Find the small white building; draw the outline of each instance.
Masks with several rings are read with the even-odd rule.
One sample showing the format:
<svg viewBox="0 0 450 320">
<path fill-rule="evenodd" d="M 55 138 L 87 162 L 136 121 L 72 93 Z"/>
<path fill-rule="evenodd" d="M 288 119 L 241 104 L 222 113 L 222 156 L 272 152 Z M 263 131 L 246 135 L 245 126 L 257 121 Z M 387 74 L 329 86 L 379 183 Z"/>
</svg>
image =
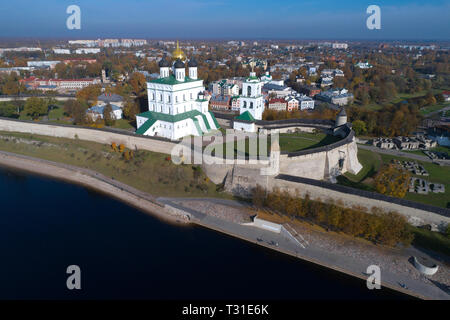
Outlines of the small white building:
<svg viewBox="0 0 450 320">
<path fill-rule="evenodd" d="M 106 106 L 107 105 L 97 105 L 90 108 L 86 111 L 87 116 L 93 121 L 95 121 L 99 118 L 104 120 L 104 110 Z M 119 106 L 110 104 L 112 108 L 111 117 L 116 120 L 122 119 L 123 112 L 121 108 Z"/>
<path fill-rule="evenodd" d="M 255 120 L 249 111 L 246 111 L 240 115 L 233 120 L 233 129 L 235 130 L 249 132 L 256 132 Z"/>
</svg>

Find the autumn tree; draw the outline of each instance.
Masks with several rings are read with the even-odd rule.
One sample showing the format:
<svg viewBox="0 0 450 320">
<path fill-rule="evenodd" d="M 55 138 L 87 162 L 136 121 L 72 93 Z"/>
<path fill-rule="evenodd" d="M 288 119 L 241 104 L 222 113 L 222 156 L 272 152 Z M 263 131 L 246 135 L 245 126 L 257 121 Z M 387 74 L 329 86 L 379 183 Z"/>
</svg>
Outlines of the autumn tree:
<svg viewBox="0 0 450 320">
<path fill-rule="evenodd" d="M 131 76 L 129 82 L 129 83 L 133 89 L 133 92 L 137 95 L 139 95 L 145 92 L 146 88 L 146 79 L 144 75 L 142 73 L 138 72 L 134 72 Z"/>
<path fill-rule="evenodd" d="M 101 86 L 99 85 L 91 85 L 80 89 L 76 94 L 76 98 L 81 101 L 79 102 L 86 103 L 92 105 L 96 105 L 98 97 L 101 93 Z"/>
<path fill-rule="evenodd" d="M 377 192 L 391 196 L 402 198 L 406 195 L 408 188 L 409 181 L 411 176 L 409 172 L 393 164 L 389 164 L 383 166 L 379 171 L 375 177 L 375 187 Z"/>
<path fill-rule="evenodd" d="M 82 102 L 78 100 L 72 99 L 65 101 L 64 105 L 63 106 L 64 112 L 68 115 L 73 118 L 73 122 L 76 124 L 82 124 L 86 123 L 86 115 L 87 105 Z"/>
<path fill-rule="evenodd" d="M 355 132 L 357 136 L 365 134 L 367 131 L 365 122 L 361 120 L 356 120 L 352 122 L 352 127 Z"/>
<path fill-rule="evenodd" d="M 140 109 L 138 103 L 130 100 L 126 102 L 123 109 L 124 118 L 134 121 L 136 119 L 136 115 L 140 113 Z"/>
<path fill-rule="evenodd" d="M 48 105 L 46 100 L 41 98 L 35 97 L 30 97 L 26 102 L 24 108 L 25 115 L 26 114 L 32 116 L 33 118 L 37 118 L 40 116 L 48 113 Z"/>
</svg>

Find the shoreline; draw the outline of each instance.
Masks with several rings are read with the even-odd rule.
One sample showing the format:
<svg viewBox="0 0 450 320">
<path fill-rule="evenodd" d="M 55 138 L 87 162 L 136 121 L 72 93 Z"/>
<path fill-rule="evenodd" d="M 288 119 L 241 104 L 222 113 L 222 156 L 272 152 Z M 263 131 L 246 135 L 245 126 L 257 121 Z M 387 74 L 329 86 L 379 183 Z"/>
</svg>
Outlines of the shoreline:
<svg viewBox="0 0 450 320">
<path fill-rule="evenodd" d="M 83 186 L 105 195 L 110 196 L 165 222 L 178 226 L 186 226 L 195 225 L 203 227 L 276 251 L 337 272 L 343 273 L 349 276 L 355 277 L 361 280 L 367 280 L 363 276 L 342 268 L 325 263 L 316 259 L 268 245 L 215 226 L 201 222 L 197 219 L 186 220 L 180 215 L 176 215 L 165 208 L 165 204 L 158 201 L 152 196 L 93 171 L 86 169 L 74 166 L 8 152 L 0 151 L 0 167 L 4 167 L 34 174 L 45 177 L 49 177 Z M 422 299 L 431 299 L 416 292 L 393 286 L 381 280 L 382 286 L 409 296 Z"/>
<path fill-rule="evenodd" d="M 0 167 L 7 168 L 38 175 L 38 176 L 54 178 L 68 183 L 72 183 L 95 191 L 107 196 L 112 197 L 165 222 L 178 225 L 187 225 L 188 221 L 182 220 L 182 217 L 172 214 L 165 209 L 163 204 L 156 201 L 149 195 L 145 193 L 107 177 L 99 173 L 87 169 L 41 159 L 3 151 L 0 151 Z"/>
</svg>

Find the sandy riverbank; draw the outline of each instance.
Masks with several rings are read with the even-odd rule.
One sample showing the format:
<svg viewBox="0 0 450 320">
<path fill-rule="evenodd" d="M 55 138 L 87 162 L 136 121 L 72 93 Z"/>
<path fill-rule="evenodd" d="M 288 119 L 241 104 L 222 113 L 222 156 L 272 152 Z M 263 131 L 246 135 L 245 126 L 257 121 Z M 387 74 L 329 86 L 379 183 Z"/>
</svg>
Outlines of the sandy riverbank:
<svg viewBox="0 0 450 320">
<path fill-rule="evenodd" d="M 69 165 L 58 163 L 36 158 L 0 151 L 0 166 L 53 178 L 80 185 L 91 189 L 124 202 L 153 216 L 166 222 L 180 225 L 189 222 L 181 216 L 178 216 L 169 211 L 161 204 L 156 201 L 153 196 L 145 193 L 93 171 Z"/>
</svg>

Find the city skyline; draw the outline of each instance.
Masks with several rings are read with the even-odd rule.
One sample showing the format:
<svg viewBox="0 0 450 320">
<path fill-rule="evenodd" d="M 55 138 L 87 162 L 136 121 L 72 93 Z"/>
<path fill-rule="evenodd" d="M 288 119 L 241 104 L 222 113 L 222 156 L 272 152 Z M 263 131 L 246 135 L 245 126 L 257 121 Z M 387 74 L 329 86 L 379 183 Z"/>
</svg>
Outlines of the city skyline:
<svg viewBox="0 0 450 320">
<path fill-rule="evenodd" d="M 268 1 L 207 1 L 203 0 L 169 1 L 153 1 L 133 0 L 125 2 L 100 0 L 95 2 L 81 1 L 62 1 L 48 0 L 43 3 L 24 0 L 11 3 L 1 3 L 0 37 L 79 38 L 114 37 L 135 37 L 155 39 L 169 38 L 174 39 L 287 39 L 406 40 L 449 40 L 450 25 L 447 18 L 450 7 L 450 2 L 437 0 L 422 4 L 418 1 L 407 1 L 403 0 L 353 3 L 349 1 L 333 1 L 325 0 L 318 3 L 311 1 L 285 1 L 281 3 Z M 68 30 L 65 22 L 69 16 L 66 12 L 67 6 L 75 4 L 81 8 L 81 30 Z M 366 12 L 367 6 L 374 4 L 381 8 L 381 30 L 368 30 L 365 22 L 369 16 Z M 19 5 L 22 10 L 15 10 Z"/>
</svg>

